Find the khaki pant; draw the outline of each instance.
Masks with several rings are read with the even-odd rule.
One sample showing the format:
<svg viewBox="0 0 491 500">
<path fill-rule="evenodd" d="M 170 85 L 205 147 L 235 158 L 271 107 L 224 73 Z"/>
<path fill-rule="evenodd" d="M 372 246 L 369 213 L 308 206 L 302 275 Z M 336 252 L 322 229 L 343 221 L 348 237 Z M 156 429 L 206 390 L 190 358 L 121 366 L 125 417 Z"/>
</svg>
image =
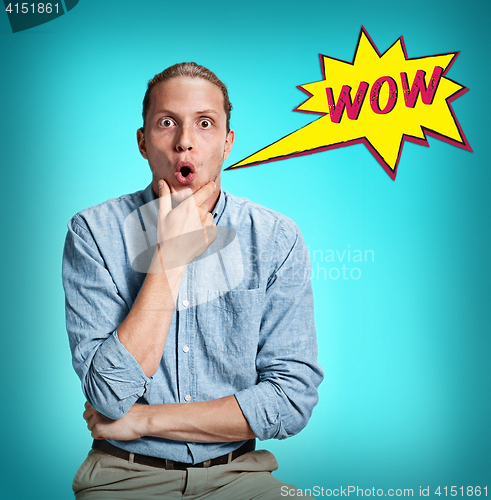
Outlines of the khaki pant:
<svg viewBox="0 0 491 500">
<path fill-rule="evenodd" d="M 103 453 L 97 450 L 91 450 L 87 458 L 76 473 L 72 486 L 77 500 L 98 500 L 103 499 L 126 500 L 151 500 L 156 499 L 181 500 L 278 500 L 290 497 L 289 492 L 296 487 L 281 482 L 271 475 L 271 471 L 276 470 L 278 466 L 274 455 L 264 450 L 249 452 L 239 457 L 228 464 L 215 466 L 208 468 L 190 468 L 184 471 L 167 470 L 135 463 Z"/>
</svg>

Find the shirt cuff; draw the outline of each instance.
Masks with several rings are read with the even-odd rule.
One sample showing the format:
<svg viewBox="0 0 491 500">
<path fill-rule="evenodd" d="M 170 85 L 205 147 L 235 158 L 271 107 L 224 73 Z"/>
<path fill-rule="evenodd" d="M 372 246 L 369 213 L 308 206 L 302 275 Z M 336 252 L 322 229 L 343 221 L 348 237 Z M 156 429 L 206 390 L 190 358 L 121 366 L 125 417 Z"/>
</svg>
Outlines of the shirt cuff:
<svg viewBox="0 0 491 500">
<path fill-rule="evenodd" d="M 245 417 L 254 433 L 260 440 L 264 440 L 274 438 L 281 439 L 288 436 L 282 436 L 280 431 L 281 425 L 280 414 L 276 400 L 278 396 L 270 383 L 266 382 L 261 382 L 256 385 L 243 390 L 234 395 Z"/>
<path fill-rule="evenodd" d="M 116 330 L 98 349 L 92 361 L 94 372 L 98 374 L 111 389 L 120 400 L 133 396 L 141 397 L 145 392 L 150 379 L 146 376 L 138 363 L 120 342 Z"/>
</svg>

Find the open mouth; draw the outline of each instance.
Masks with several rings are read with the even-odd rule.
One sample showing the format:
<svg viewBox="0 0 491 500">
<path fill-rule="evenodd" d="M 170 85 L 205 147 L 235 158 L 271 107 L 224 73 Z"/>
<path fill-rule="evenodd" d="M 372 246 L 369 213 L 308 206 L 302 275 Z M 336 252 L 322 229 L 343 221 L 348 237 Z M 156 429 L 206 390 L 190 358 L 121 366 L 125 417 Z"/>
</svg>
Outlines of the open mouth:
<svg viewBox="0 0 491 500">
<path fill-rule="evenodd" d="M 176 177 L 177 181 L 181 184 L 189 184 L 193 181 L 195 174 L 195 168 L 193 164 L 187 161 L 182 161 L 177 164 L 175 172 Z"/>
<path fill-rule="evenodd" d="M 183 177 L 187 177 L 191 172 L 191 169 L 189 167 L 185 166 L 180 171 L 180 172 Z"/>
</svg>

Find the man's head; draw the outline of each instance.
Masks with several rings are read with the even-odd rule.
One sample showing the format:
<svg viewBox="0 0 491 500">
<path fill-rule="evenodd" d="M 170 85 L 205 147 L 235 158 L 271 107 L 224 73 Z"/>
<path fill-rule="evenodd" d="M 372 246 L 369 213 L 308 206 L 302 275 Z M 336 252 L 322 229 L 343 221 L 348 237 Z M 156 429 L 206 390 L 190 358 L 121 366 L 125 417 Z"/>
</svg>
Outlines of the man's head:
<svg viewBox="0 0 491 500">
<path fill-rule="evenodd" d="M 181 76 L 193 78 L 201 78 L 209 81 L 218 87 L 222 92 L 224 100 L 224 108 L 227 118 L 227 133 L 230 129 L 230 118 L 232 107 L 225 84 L 210 70 L 193 62 L 187 63 L 179 63 L 171 66 L 153 77 L 148 83 L 146 92 L 143 100 L 142 111 L 143 124 L 142 131 L 143 133 L 145 128 L 147 115 L 150 105 L 152 90 L 157 84 L 173 78 Z"/>
<path fill-rule="evenodd" d="M 157 182 L 164 178 L 174 192 L 190 187 L 194 192 L 211 180 L 220 186 L 220 172 L 223 161 L 228 157 L 234 141 L 234 133 L 228 126 L 231 106 L 225 86 L 212 72 L 194 63 L 183 63 L 168 68 L 150 80 L 143 104 L 144 127 L 137 132 L 138 145 L 142 156 L 148 160 L 153 174 L 153 192 L 158 193 Z M 218 198 L 219 190 L 215 191 Z"/>
</svg>

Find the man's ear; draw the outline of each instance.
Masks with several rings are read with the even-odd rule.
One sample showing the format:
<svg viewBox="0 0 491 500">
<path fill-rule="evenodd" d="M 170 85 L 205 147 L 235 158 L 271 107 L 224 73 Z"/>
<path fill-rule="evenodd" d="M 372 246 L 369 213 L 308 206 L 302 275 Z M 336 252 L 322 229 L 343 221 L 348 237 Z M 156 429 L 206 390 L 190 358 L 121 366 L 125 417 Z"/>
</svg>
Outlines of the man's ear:
<svg viewBox="0 0 491 500">
<path fill-rule="evenodd" d="M 234 144 L 235 136 L 234 130 L 230 130 L 227 135 L 226 141 L 225 143 L 223 159 L 225 161 L 228 157 L 231 151 L 233 144 Z"/>
<path fill-rule="evenodd" d="M 145 138 L 143 128 L 141 128 L 137 130 L 137 139 L 139 150 L 141 154 L 144 158 L 148 160 Z"/>
</svg>

